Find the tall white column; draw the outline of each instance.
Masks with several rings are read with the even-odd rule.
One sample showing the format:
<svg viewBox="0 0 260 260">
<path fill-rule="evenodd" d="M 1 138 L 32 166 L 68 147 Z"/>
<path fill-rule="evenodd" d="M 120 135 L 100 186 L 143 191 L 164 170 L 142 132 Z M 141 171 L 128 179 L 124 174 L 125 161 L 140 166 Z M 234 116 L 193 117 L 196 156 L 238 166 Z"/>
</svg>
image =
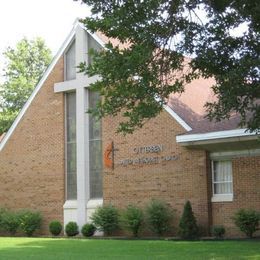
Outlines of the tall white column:
<svg viewBox="0 0 260 260">
<path fill-rule="evenodd" d="M 86 113 L 88 106 L 87 92 L 83 86 L 76 86 L 76 108 L 77 116 L 76 120 L 77 136 L 77 222 L 80 228 L 86 223 L 86 207 L 88 199 L 88 169 L 87 161 L 88 157 L 88 114 Z M 86 32 L 82 28 L 78 27 L 76 34 L 76 65 L 79 65 L 80 62 L 87 61 L 87 41 Z M 76 80 L 80 80 L 84 75 L 81 73 L 76 73 Z"/>
</svg>

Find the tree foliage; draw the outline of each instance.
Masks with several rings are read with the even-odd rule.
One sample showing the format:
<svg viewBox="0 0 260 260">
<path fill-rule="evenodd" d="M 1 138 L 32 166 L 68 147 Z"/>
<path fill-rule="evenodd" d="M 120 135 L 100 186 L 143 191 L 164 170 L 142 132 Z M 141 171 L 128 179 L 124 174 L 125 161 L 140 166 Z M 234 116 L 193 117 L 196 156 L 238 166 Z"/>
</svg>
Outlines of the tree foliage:
<svg viewBox="0 0 260 260">
<path fill-rule="evenodd" d="M 256 232 L 258 230 L 260 219 L 260 213 L 254 210 L 250 209 L 246 210 L 247 209 L 239 209 L 235 214 L 233 218 L 234 222 L 236 225 L 241 231 L 247 235 L 247 237 L 252 238 L 255 231 Z"/>
<path fill-rule="evenodd" d="M 29 40 L 25 38 L 18 42 L 15 48 L 8 47 L 4 53 L 3 52 L 6 62 L 4 73 L 5 82 L 0 86 L 0 134 L 8 130 L 16 116 L 27 100 L 32 92 L 38 81 L 49 64 L 51 59 L 51 53 L 50 49 L 46 47 L 44 40 L 37 38 L 34 40 Z"/>
<path fill-rule="evenodd" d="M 247 126 L 251 131 L 255 130 L 260 131 L 260 108 L 258 100 L 260 96 L 259 76 L 260 72 L 259 63 L 260 45 L 259 47 L 260 9 L 260 2 L 256 0 L 150 0 L 144 1 L 120 0 L 82 0 L 92 8 L 92 16 L 83 20 L 87 28 L 92 31 L 99 31 L 111 38 L 115 38 L 120 42 L 121 46 L 108 43 L 103 51 L 95 52 L 93 65 L 80 64 L 80 69 L 90 75 L 96 74 L 101 76 L 100 80 L 92 85 L 93 89 L 99 91 L 104 98 L 103 103 L 99 104 L 94 114 L 98 116 L 115 115 L 122 113 L 125 118 L 120 124 L 118 130 L 127 133 L 131 132 L 137 127 L 141 127 L 145 121 L 157 115 L 162 109 L 170 93 L 183 91 L 185 85 L 195 78 L 201 76 L 205 78 L 214 77 L 217 83 L 212 87 L 219 100 L 207 104 L 208 117 L 213 120 L 221 120 L 228 117 L 235 112 L 241 114 L 241 126 Z M 247 29 L 240 35 L 235 35 L 234 31 L 242 27 Z M 185 56 L 194 58 L 185 60 Z"/>
<path fill-rule="evenodd" d="M 179 225 L 179 235 L 184 239 L 194 239 L 198 237 L 198 234 L 199 232 L 196 219 L 192 210 L 192 207 L 190 201 L 187 201 L 184 206 L 183 214 L 182 214 Z"/>
</svg>

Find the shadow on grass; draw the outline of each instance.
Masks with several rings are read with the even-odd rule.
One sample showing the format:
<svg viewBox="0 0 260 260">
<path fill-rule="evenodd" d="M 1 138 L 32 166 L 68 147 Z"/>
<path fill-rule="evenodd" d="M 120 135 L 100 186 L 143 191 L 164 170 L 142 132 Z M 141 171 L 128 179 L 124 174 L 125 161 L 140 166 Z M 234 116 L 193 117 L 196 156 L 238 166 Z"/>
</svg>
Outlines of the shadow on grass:
<svg viewBox="0 0 260 260">
<path fill-rule="evenodd" d="M 260 259 L 260 241 L 196 241 L 192 242 L 180 241 L 159 241 L 153 240 L 149 241 L 141 240 L 98 240 L 72 239 L 28 238 L 0 238 L 0 259 L 17 259 L 21 260 L 26 259 L 39 259 L 44 260 L 53 259 L 57 260 L 62 259 L 134 259 L 220 259 Z"/>
</svg>

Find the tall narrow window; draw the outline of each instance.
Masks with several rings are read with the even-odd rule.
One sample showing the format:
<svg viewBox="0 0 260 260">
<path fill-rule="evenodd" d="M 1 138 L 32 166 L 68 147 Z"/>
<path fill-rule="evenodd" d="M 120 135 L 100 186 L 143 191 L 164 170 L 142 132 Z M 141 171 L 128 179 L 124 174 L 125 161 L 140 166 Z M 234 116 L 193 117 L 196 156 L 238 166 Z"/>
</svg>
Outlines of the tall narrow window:
<svg viewBox="0 0 260 260">
<path fill-rule="evenodd" d="M 65 60 L 66 76 L 66 80 L 71 80 L 76 78 L 76 66 L 75 55 L 76 57 L 75 48 L 75 40 L 74 40 L 67 51 L 65 56 Z"/>
<path fill-rule="evenodd" d="M 230 161 L 213 161 L 212 165 L 213 171 L 213 196 L 216 195 L 220 195 L 233 194 L 232 175 L 232 162 Z"/>
<path fill-rule="evenodd" d="M 77 185 L 76 162 L 76 92 L 66 93 L 66 199 L 69 200 L 76 200 L 77 198 Z"/>
<path fill-rule="evenodd" d="M 90 153 L 89 157 L 90 163 L 89 161 L 90 179 L 90 198 L 101 198 L 103 197 L 102 186 L 102 168 L 103 170 L 102 161 L 102 151 L 101 128 L 101 120 L 98 120 L 95 118 L 90 114 L 89 121 L 89 153 Z M 99 95 L 97 92 L 89 91 L 89 108 L 94 108 L 96 105 L 99 99 Z"/>
<path fill-rule="evenodd" d="M 92 49 L 96 51 L 102 50 L 101 49 L 102 47 L 101 46 L 89 33 L 88 36 L 88 51 Z M 93 56 L 92 55 L 88 55 L 88 63 L 89 65 L 92 64 L 93 60 Z"/>
</svg>

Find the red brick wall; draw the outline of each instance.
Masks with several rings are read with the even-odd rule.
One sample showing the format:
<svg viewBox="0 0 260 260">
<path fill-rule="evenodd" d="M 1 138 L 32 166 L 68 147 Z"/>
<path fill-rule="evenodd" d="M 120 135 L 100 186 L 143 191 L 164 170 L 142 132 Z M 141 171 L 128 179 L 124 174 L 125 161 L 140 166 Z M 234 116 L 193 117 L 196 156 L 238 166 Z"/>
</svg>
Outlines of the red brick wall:
<svg viewBox="0 0 260 260">
<path fill-rule="evenodd" d="M 254 157 L 246 157 L 236 158 L 232 160 L 233 184 L 233 189 L 234 195 L 233 202 L 224 202 L 212 203 L 213 223 L 215 225 L 220 224 L 225 226 L 227 236 L 238 236 L 242 237 L 244 236 L 234 224 L 232 218 L 232 217 L 237 210 L 242 208 L 249 209 L 254 209 L 260 212 L 260 156 L 256 156 Z M 260 235 L 260 232 L 257 233 Z"/>
<path fill-rule="evenodd" d="M 143 207 L 153 198 L 161 199 L 165 201 L 176 210 L 174 225 L 176 230 L 184 204 L 188 200 L 190 200 L 199 224 L 207 229 L 208 225 L 208 209 L 209 205 L 207 185 L 207 178 L 206 155 L 205 151 L 195 150 L 189 150 L 176 144 L 176 135 L 186 132 L 165 110 L 157 117 L 149 121 L 142 129 L 135 132 L 131 135 L 123 136 L 119 134 L 114 134 L 119 118 L 106 118 L 103 122 L 103 143 L 104 145 L 104 150 L 111 140 L 114 140 L 115 149 L 119 149 L 115 154 L 115 170 L 105 169 L 104 176 L 104 202 L 113 204 L 121 208 L 131 204 L 139 205 Z M 138 155 L 134 155 L 133 148 L 152 145 L 163 144 L 164 150 L 158 156 L 173 155 L 178 155 L 178 160 L 149 165 L 131 165 L 127 166 L 118 165 L 120 161 L 127 158 L 150 157 L 156 156 L 156 153 Z"/>
<path fill-rule="evenodd" d="M 0 153 L 0 207 L 5 207 L 15 210 L 26 208 L 40 211 L 44 217 L 43 222 L 42 233 L 47 233 L 47 226 L 50 221 L 56 219 L 63 221 L 64 185 L 64 107 L 63 94 L 55 94 L 53 90 L 54 83 L 63 81 L 63 59 L 60 59 L 29 107 L 25 114 L 3 149 Z"/>
<path fill-rule="evenodd" d="M 103 185 L 104 189 L 104 202 L 113 204 L 121 208 L 133 203 L 144 207 L 151 198 L 163 199 L 176 211 L 174 224 L 175 234 L 185 201 L 190 199 L 199 225 L 207 229 L 210 224 L 222 224 L 226 226 L 228 236 L 236 236 L 241 234 L 232 222 L 231 217 L 239 208 L 254 208 L 260 211 L 260 157 L 238 158 L 233 160 L 234 202 L 210 203 L 211 195 L 211 174 L 206 152 L 202 150 L 193 150 L 182 147 L 176 144 L 176 135 L 184 133 L 184 129 L 164 110 L 159 116 L 151 120 L 142 128 L 131 135 L 123 136 L 115 133 L 120 118 L 103 118 L 103 150 L 113 139 L 115 148 L 120 150 L 115 152 L 115 170 L 104 169 Z M 63 94 L 54 94 L 53 89 L 54 83 L 63 81 L 63 61 L 61 58 L 28 109 L 9 140 L 0 154 L 0 207 L 7 207 L 14 210 L 25 208 L 39 210 L 45 216 L 41 234 L 47 234 L 47 224 L 54 219 L 63 220 L 64 186 L 64 99 Z M 120 160 L 157 156 L 177 156 L 177 160 L 148 165 L 133 165 L 123 166 L 119 164 Z M 132 149 L 136 147 L 141 147 L 151 145 L 163 145 L 163 151 L 158 154 L 153 153 L 136 155 Z"/>
</svg>

